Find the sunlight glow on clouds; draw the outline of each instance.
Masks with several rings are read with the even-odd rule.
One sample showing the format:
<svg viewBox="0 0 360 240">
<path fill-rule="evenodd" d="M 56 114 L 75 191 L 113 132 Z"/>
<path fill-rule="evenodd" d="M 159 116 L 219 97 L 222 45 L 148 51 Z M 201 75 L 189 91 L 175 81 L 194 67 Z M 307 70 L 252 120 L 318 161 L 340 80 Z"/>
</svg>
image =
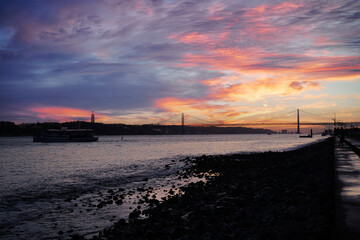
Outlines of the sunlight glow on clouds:
<svg viewBox="0 0 360 240">
<path fill-rule="evenodd" d="M 82 121 L 86 121 L 90 120 L 91 112 L 92 111 L 86 111 L 86 110 L 70 108 L 60 107 L 52 107 L 46 106 L 48 107 L 40 107 L 30 108 L 29 110 L 35 113 L 41 119 L 43 119 L 47 121 L 77 121 L 81 120 Z M 107 117 L 102 115 L 97 114 L 95 119 L 102 121 L 107 119 Z"/>
<path fill-rule="evenodd" d="M 332 116 L 334 112 L 345 112 L 342 120 L 354 121 L 360 118 L 360 100 L 354 96 L 351 100 L 328 100 L 335 95 L 331 86 L 341 86 L 335 97 L 348 96 L 360 85 L 360 18 L 358 12 L 360 2 L 350 0 L 310 1 L 306 0 L 254 1 L 215 0 L 205 1 L 169 1 L 141 0 L 71 1 L 41 0 L 37 1 L 5 0 L 0 2 L 0 120 L 23 121 L 40 121 L 51 120 L 62 121 L 88 119 L 89 112 L 81 109 L 93 109 L 101 114 L 100 120 L 108 122 L 144 123 L 155 122 L 170 115 L 185 113 L 200 116 L 205 119 L 231 123 L 265 118 L 278 112 L 286 112 L 302 107 L 325 116 Z"/>
</svg>

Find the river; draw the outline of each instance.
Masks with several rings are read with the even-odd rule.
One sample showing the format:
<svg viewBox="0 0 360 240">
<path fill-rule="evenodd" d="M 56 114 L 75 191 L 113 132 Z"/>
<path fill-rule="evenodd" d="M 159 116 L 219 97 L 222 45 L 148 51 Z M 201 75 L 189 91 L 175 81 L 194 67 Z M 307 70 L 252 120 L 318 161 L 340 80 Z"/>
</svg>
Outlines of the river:
<svg viewBox="0 0 360 240">
<path fill-rule="evenodd" d="M 160 193 L 168 189 L 168 184 L 176 185 L 187 184 L 174 178 L 174 173 L 180 170 L 184 165 L 183 158 L 191 156 L 272 151 L 283 151 L 297 148 L 324 138 L 316 134 L 313 138 L 300 138 L 295 134 L 253 135 L 244 134 L 240 135 L 190 135 L 134 136 L 100 136 L 99 142 L 79 143 L 33 143 L 31 137 L 0 137 L 0 235 L 1 239 L 37 239 L 66 238 L 75 233 L 90 236 L 103 228 L 108 227 L 121 218 L 126 218 L 134 207 L 135 201 L 138 196 L 134 193 L 133 197 L 127 196 L 123 204 L 109 204 L 104 207 L 99 208 L 98 203 L 107 197 L 108 193 L 121 190 L 133 194 L 132 190 L 150 186 Z"/>
</svg>

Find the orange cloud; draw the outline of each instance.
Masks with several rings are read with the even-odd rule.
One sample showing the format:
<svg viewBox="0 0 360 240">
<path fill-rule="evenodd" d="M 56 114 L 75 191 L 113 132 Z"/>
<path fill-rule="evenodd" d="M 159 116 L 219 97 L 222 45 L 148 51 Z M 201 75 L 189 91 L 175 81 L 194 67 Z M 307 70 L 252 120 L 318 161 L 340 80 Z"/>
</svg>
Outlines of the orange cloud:
<svg viewBox="0 0 360 240">
<path fill-rule="evenodd" d="M 235 122 L 247 116 L 254 116 L 265 110 L 256 108 L 245 110 L 238 106 L 229 106 L 232 104 L 256 102 L 272 96 L 296 96 L 307 90 L 321 88 L 320 82 L 326 81 L 353 80 L 360 76 L 360 61 L 358 57 L 334 56 L 316 56 L 288 54 L 268 53 L 259 47 L 248 47 L 244 48 L 232 47 L 225 47 L 206 35 L 195 33 L 183 38 L 176 36 L 176 40 L 197 46 L 212 43 L 211 47 L 203 47 L 204 52 L 195 54 L 185 54 L 180 67 L 201 67 L 228 73 L 225 76 L 201 81 L 204 85 L 209 86 L 210 94 L 202 99 L 184 99 L 168 98 L 160 99 L 156 102 L 156 106 L 170 112 L 194 112 L 212 119 L 224 119 L 228 122 Z M 278 31 L 262 24 L 253 29 L 256 34 L 266 34 Z M 307 105 L 303 108 L 313 107 L 318 108 L 327 108 L 337 106 L 333 103 L 329 104 L 319 102 L 313 105 Z M 295 8 L 295 5 L 289 5 L 289 8 Z M 212 102 L 218 102 L 219 105 L 213 105 Z M 266 108 L 269 104 L 260 104 Z M 280 67 L 276 67 L 277 63 Z"/>
<path fill-rule="evenodd" d="M 29 110 L 37 114 L 38 117 L 43 119 L 46 120 L 63 122 L 66 121 L 86 120 L 90 120 L 91 115 L 91 111 L 84 110 L 80 109 L 61 107 L 54 107 L 49 106 L 45 107 L 38 107 L 30 108 Z M 107 117 L 103 115 L 96 114 L 96 119 L 99 120 L 106 120 Z"/>
<path fill-rule="evenodd" d="M 279 4 L 272 7 L 271 7 L 273 11 L 280 13 L 284 13 L 288 12 L 293 11 L 302 6 L 302 5 L 298 3 L 293 1 L 294 2 L 288 1 L 290 2 L 284 2 Z"/>
<path fill-rule="evenodd" d="M 258 13 L 264 13 L 267 7 L 266 5 L 260 5 L 260 6 L 253 8 L 252 11 Z"/>
<path fill-rule="evenodd" d="M 360 70 L 360 58 L 358 57 L 351 57 L 338 56 L 336 57 L 322 57 L 312 58 L 311 61 L 305 62 L 300 65 L 299 64 L 299 69 L 303 71 L 304 72 L 326 72 L 331 71 L 343 74 L 344 72 L 345 71 L 351 74 L 351 71 L 356 70 Z M 332 75 L 334 73 L 332 73 L 328 75 Z"/>
<path fill-rule="evenodd" d="M 312 86 L 308 84 L 299 82 L 293 82 L 281 81 L 277 81 L 277 79 L 264 79 L 248 83 L 234 84 L 229 87 L 220 89 L 211 95 L 212 98 L 219 99 L 225 99 L 232 102 L 239 101 L 254 102 L 262 99 L 268 96 L 284 96 L 298 93 L 306 87 L 311 88 Z"/>
<path fill-rule="evenodd" d="M 293 81 L 295 82 L 291 82 L 289 86 L 290 87 L 296 90 L 301 91 L 303 88 L 303 86 L 301 82 Z"/>
<path fill-rule="evenodd" d="M 247 117 L 254 117 L 260 114 L 264 114 L 279 110 L 279 107 L 271 107 L 266 100 L 267 97 L 278 96 L 295 96 L 300 94 L 300 92 L 311 89 L 317 89 L 321 86 L 318 82 L 300 81 L 292 81 L 284 77 L 259 79 L 254 81 L 240 83 L 241 79 L 237 76 L 230 76 L 228 80 L 227 77 L 216 78 L 203 81 L 203 84 L 208 86 L 211 90 L 209 95 L 200 99 L 163 98 L 156 101 L 155 107 L 163 109 L 169 112 L 179 113 L 184 112 L 191 114 L 197 114 L 208 117 L 208 119 L 230 123 L 238 122 Z M 247 103 L 254 103 L 261 102 L 257 107 L 250 107 Z"/>
<path fill-rule="evenodd" d="M 137 1 L 135 5 L 135 7 L 138 11 L 143 12 L 144 12 L 149 16 L 153 16 L 153 9 L 150 8 L 146 3 L 147 2 L 141 1 Z"/>
<path fill-rule="evenodd" d="M 207 43 L 211 41 L 209 36 L 205 34 L 201 34 L 197 32 L 192 32 L 187 34 L 181 35 L 173 35 L 168 38 L 173 39 L 175 39 L 180 42 L 187 43 Z"/>
<path fill-rule="evenodd" d="M 185 54 L 183 61 L 179 66 L 184 67 L 203 67 L 223 71 L 230 71 L 241 74 L 248 73 L 252 74 L 256 73 L 260 73 L 283 76 L 287 75 L 287 79 L 291 78 L 292 80 L 303 79 L 307 81 L 316 80 L 328 81 L 353 79 L 360 76 L 360 57 L 354 57 L 339 56 L 335 57 L 330 56 L 314 57 L 310 57 L 305 55 L 265 54 L 259 49 L 252 48 L 250 49 L 238 49 L 233 47 L 231 48 L 217 48 L 207 51 L 206 54 Z M 263 60 L 265 58 L 274 58 L 274 60 L 279 61 L 282 66 L 277 68 Z M 298 62 L 286 63 L 285 58 L 298 59 Z M 288 68 L 286 64 L 291 64 Z"/>
<path fill-rule="evenodd" d="M 171 112 L 186 112 L 191 111 L 211 117 L 216 118 L 223 115 L 231 119 L 236 119 L 253 114 L 255 110 L 239 108 L 240 103 L 252 103 L 252 105 L 262 102 L 261 106 L 267 107 L 268 103 L 263 101 L 268 97 L 292 97 L 294 101 L 302 92 L 313 89 L 317 90 L 322 89 L 322 83 L 328 81 L 335 81 L 354 80 L 360 77 L 360 58 L 356 56 L 342 56 L 331 49 L 325 49 L 324 46 L 338 44 L 327 36 L 319 34 L 314 34 L 302 23 L 294 23 L 290 29 L 282 23 L 281 15 L 291 15 L 303 11 L 303 2 L 290 1 L 277 4 L 263 5 L 248 9 L 238 18 L 234 18 L 224 26 L 223 32 L 218 32 L 216 37 L 210 33 L 193 32 L 186 34 L 180 34 L 169 37 L 174 40 L 194 47 L 198 51 L 185 53 L 177 67 L 195 67 L 215 70 L 225 74 L 221 77 L 201 80 L 201 83 L 208 87 L 210 93 L 203 99 L 188 99 L 166 98 L 160 99 L 156 102 L 156 106 Z M 208 10 L 214 17 L 225 16 L 221 4 L 211 6 Z M 304 51 L 300 53 L 294 53 L 294 46 L 303 46 L 314 47 L 313 52 Z M 319 102 L 314 104 L 314 108 L 325 107 L 332 107 L 336 105 Z M 306 94 L 306 99 L 325 99 L 324 95 L 312 96 Z M 233 32 L 233 28 L 242 30 Z M 258 113 L 263 109 L 256 109 Z M 250 43 L 259 43 L 254 46 Z M 220 107 L 212 104 L 217 103 Z"/>
<path fill-rule="evenodd" d="M 224 124 L 241 123 L 244 119 L 248 117 L 252 118 L 257 115 L 266 114 L 279 110 L 279 106 L 273 107 L 254 107 L 239 105 L 235 104 L 235 105 L 217 102 L 213 100 L 209 99 L 188 99 L 166 98 L 156 100 L 156 107 L 161 108 L 169 112 L 178 114 L 184 111 L 188 116 L 187 122 L 191 124 L 208 124 L 209 122 L 213 122 L 219 124 Z M 207 121 L 198 121 L 191 118 L 193 116 L 199 116 Z"/>
<path fill-rule="evenodd" d="M 321 98 L 325 99 L 329 98 L 328 94 L 324 94 L 326 93 L 318 95 L 307 94 L 303 96 L 303 99 L 308 99 L 312 100 L 317 99 L 321 99 Z"/>
<path fill-rule="evenodd" d="M 224 119 L 225 116 L 230 117 L 238 116 L 242 114 L 238 111 L 230 110 L 228 106 L 220 105 L 211 102 L 205 99 L 185 99 L 173 98 L 169 97 L 171 98 L 166 98 L 158 99 L 155 104 L 156 107 L 166 110 L 167 112 L 180 113 L 185 112 L 188 114 L 193 114 L 202 116 L 203 119 L 205 115 L 209 120 L 218 122 L 220 121 L 215 119 Z"/>
<path fill-rule="evenodd" d="M 253 17 L 264 18 L 273 15 L 279 16 L 277 15 L 281 14 L 285 14 L 294 11 L 298 8 L 302 6 L 302 5 L 296 2 L 292 2 L 288 1 L 290 2 L 284 2 L 279 4 L 267 5 L 262 5 L 252 8 L 248 9 L 248 11 L 244 14 L 248 17 Z"/>
<path fill-rule="evenodd" d="M 172 112 L 187 112 L 200 111 L 205 109 L 208 110 L 214 109 L 214 106 L 209 106 L 211 105 L 204 104 L 204 100 L 192 99 L 181 99 L 169 97 L 170 98 L 165 98 L 159 99 L 155 101 L 155 105 L 156 107 L 165 109 Z"/>
<path fill-rule="evenodd" d="M 310 104 L 301 106 L 301 109 L 320 109 L 331 108 L 336 106 L 338 105 L 334 102 L 322 101 L 318 101 L 320 102 L 315 102 Z"/>
</svg>

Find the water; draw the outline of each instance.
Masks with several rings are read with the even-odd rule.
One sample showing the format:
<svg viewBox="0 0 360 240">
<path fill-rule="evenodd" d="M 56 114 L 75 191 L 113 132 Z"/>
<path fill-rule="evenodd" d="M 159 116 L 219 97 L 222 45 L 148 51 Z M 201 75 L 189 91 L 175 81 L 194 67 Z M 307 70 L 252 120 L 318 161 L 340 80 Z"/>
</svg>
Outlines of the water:
<svg viewBox="0 0 360 240">
<path fill-rule="evenodd" d="M 169 185 L 178 185 L 187 184 L 174 177 L 174 173 L 181 169 L 184 163 L 180 160 L 187 156 L 196 156 L 201 155 L 257 152 L 289 150 L 312 142 L 322 140 L 321 135 L 313 138 L 300 138 L 296 135 L 195 135 L 173 136 L 126 136 L 122 139 L 118 136 L 101 136 L 99 142 L 79 143 L 33 143 L 30 137 L 0 138 L 0 235 L 2 239 L 34 239 L 67 238 L 75 233 L 91 235 L 110 225 L 121 218 L 126 218 L 136 204 L 137 199 L 141 193 L 130 189 L 153 187 L 159 198 L 163 192 L 169 190 Z M 112 192 L 124 187 L 126 194 L 123 204 L 109 204 L 102 208 L 97 207 L 98 203 L 111 197 Z"/>
</svg>

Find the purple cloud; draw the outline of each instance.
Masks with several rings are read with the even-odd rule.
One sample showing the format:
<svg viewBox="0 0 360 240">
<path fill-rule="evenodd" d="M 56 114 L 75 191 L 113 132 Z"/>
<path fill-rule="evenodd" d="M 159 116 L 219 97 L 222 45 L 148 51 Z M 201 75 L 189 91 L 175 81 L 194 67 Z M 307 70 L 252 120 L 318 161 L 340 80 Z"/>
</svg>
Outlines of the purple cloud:
<svg viewBox="0 0 360 240">
<path fill-rule="evenodd" d="M 230 87 L 240 81 L 244 84 L 254 81 L 264 82 L 252 73 L 256 71 L 271 77 L 282 71 L 287 74 L 297 70 L 286 83 L 281 85 L 304 91 L 301 81 L 316 81 L 318 77 L 323 80 L 330 71 L 335 76 L 356 78 L 354 72 L 359 71 L 359 49 L 360 23 L 358 10 L 360 6 L 359 1 L 316 2 L 312 1 L 236 1 L 232 0 L 216 1 L 202 1 L 138 0 L 134 1 L 116 0 L 95 1 L 73 0 L 58 1 L 52 0 L 6 0 L 0 2 L 0 120 L 24 119 L 21 113 L 16 119 L 16 113 L 25 112 L 32 106 L 47 105 L 83 109 L 105 109 L 109 112 L 119 112 L 131 110 L 160 112 L 154 103 L 159 99 L 210 99 L 219 90 L 203 81 L 225 81 L 221 86 Z M 233 83 L 227 79 L 239 78 Z M 297 77 L 309 78 L 297 81 Z M 321 67 L 311 69 L 318 63 Z"/>
</svg>

